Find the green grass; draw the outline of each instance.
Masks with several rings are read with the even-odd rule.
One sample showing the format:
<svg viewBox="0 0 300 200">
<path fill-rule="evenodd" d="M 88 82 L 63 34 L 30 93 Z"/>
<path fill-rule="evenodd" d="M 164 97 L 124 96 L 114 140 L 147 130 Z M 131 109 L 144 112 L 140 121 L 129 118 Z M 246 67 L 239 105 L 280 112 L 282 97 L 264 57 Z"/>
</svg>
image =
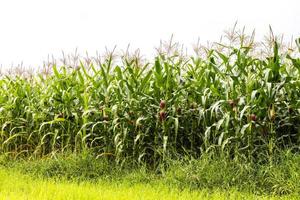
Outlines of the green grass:
<svg viewBox="0 0 300 200">
<path fill-rule="evenodd" d="M 277 196 L 260 196 L 238 191 L 232 187 L 230 190 L 205 190 L 190 190 L 186 189 L 180 190 L 161 183 L 158 180 L 155 184 L 137 183 L 132 183 L 125 180 L 121 182 L 98 181 L 93 183 L 86 181 L 78 182 L 62 180 L 35 178 L 28 175 L 23 175 L 18 171 L 0 168 L 0 199 L 18 200 L 22 200 L 26 199 L 31 200 L 51 200 L 49 199 L 57 200 L 61 199 L 76 200 L 98 200 L 120 200 L 125 199 L 132 200 L 153 199 L 169 200 L 180 199 L 184 200 L 203 199 L 270 199 L 297 199 L 295 195 L 281 197 Z"/>
<path fill-rule="evenodd" d="M 0 164 L 1 169 L 8 171 L 11 170 L 39 179 L 46 180 L 53 180 L 74 182 L 81 183 L 110 183 L 107 185 L 136 185 L 155 186 L 160 185 L 175 191 L 179 191 L 183 190 L 196 192 L 203 191 L 230 191 L 234 190 L 243 193 L 268 196 L 272 195 L 284 197 L 293 194 L 300 194 L 300 156 L 287 151 L 278 155 L 272 161 L 263 163 L 255 163 L 242 160 L 235 160 L 206 155 L 198 159 L 193 159 L 189 158 L 178 160 L 168 160 L 168 166 L 158 169 L 150 169 L 146 167 L 126 165 L 121 166 L 103 159 L 96 159 L 93 155 L 87 154 L 82 154 L 56 155 L 56 158 L 51 157 L 33 160 L 12 160 L 2 157 Z"/>
</svg>

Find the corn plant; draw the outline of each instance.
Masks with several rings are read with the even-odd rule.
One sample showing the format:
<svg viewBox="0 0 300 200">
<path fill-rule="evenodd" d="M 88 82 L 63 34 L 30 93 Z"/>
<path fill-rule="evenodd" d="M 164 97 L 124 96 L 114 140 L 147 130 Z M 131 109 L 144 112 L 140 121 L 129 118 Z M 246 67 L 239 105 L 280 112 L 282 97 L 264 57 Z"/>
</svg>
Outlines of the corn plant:
<svg viewBox="0 0 300 200">
<path fill-rule="evenodd" d="M 300 59 L 289 53 L 279 51 L 280 45 L 276 40 L 273 41 L 272 56 L 257 59 L 252 53 L 254 47 L 245 44 L 243 37 L 238 45 L 222 45 L 222 50 L 215 48 L 206 49 L 206 56 L 181 56 L 176 53 L 172 55 L 161 52 L 151 62 L 141 63 L 137 58 L 123 57 L 122 62 L 115 65 L 112 53 L 102 62 L 80 62 L 78 66 L 52 65 L 52 73 L 34 75 L 29 78 L 16 75 L 2 76 L 0 80 L 0 132 L 0 152 L 14 156 L 30 156 L 39 157 L 60 152 L 76 152 L 93 151 L 97 157 L 105 157 L 121 164 L 127 162 L 148 164 L 154 166 L 164 163 L 168 159 L 183 156 L 199 157 L 204 153 L 211 152 L 232 157 L 243 156 L 253 159 L 260 158 L 271 158 L 277 150 L 284 148 L 293 148 L 299 145 L 300 121 L 299 115 Z"/>
</svg>

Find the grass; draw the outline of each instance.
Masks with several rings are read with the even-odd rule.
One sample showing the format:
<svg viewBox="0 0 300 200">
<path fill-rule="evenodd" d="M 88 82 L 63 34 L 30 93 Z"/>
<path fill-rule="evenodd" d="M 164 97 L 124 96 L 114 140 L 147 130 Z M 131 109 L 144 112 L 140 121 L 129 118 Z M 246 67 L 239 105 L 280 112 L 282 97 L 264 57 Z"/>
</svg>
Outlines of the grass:
<svg viewBox="0 0 300 200">
<path fill-rule="evenodd" d="M 188 158 L 179 160 L 168 160 L 168 166 L 161 169 L 159 171 L 140 166 L 139 167 L 127 165 L 120 166 L 113 162 L 108 162 L 104 159 L 96 159 L 93 155 L 87 154 L 80 154 L 56 155 L 56 158 L 51 157 L 33 160 L 13 160 L 1 157 L 0 167 L 5 171 L 13 170 L 13 171 L 43 180 L 54 180 L 78 183 L 88 183 L 92 184 L 105 182 L 109 185 L 126 185 L 126 184 L 151 186 L 162 185 L 175 191 L 179 191 L 183 190 L 195 192 L 204 191 L 230 191 L 235 190 L 236 192 L 256 195 L 261 196 L 279 196 L 284 197 L 292 195 L 300 194 L 300 185 L 299 181 L 300 175 L 300 156 L 288 151 L 277 155 L 275 159 L 269 162 L 261 163 L 253 163 L 243 160 L 234 160 L 207 155 L 197 159 Z"/>
<path fill-rule="evenodd" d="M 138 199 L 140 200 L 145 199 L 162 199 L 167 200 L 180 199 L 184 200 L 201 199 L 268 199 L 297 199 L 297 195 L 291 195 L 282 197 L 278 196 L 272 196 L 268 195 L 262 196 L 244 192 L 240 192 L 233 188 L 229 190 L 221 190 L 217 189 L 213 190 L 190 190 L 186 189 L 180 190 L 179 189 L 170 187 L 158 181 L 154 184 L 138 183 L 132 183 L 129 181 L 124 180 L 120 182 L 97 181 L 92 183 L 87 181 L 78 182 L 62 180 L 35 178 L 28 175 L 23 175 L 18 171 L 0 168 L 0 199 L 19 200 L 29 199 L 30 200 L 48 200 L 53 199 L 57 200 L 62 199 L 86 200 L 90 199 L 101 200 L 115 200 L 129 199 L 133 200 Z"/>
</svg>

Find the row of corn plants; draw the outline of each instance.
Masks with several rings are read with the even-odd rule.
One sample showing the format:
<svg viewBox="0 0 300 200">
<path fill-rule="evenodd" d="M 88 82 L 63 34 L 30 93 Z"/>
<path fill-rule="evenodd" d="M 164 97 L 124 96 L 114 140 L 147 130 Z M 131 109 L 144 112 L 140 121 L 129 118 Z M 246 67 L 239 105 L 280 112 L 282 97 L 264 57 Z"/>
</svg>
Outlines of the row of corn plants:
<svg viewBox="0 0 300 200">
<path fill-rule="evenodd" d="M 14 156 L 29 156 L 38 157 L 61 152 L 76 152 L 93 151 L 97 157 L 105 157 L 120 163 L 132 162 L 137 163 L 145 163 L 156 166 L 168 159 L 183 156 L 199 157 L 204 153 L 211 152 L 232 157 L 243 156 L 250 158 L 271 158 L 280 148 L 296 148 L 300 143 L 300 58 L 288 52 L 280 52 L 278 43 L 274 40 L 272 44 L 272 52 L 269 57 L 257 58 L 251 54 L 253 47 L 241 44 L 238 46 L 222 45 L 223 51 L 212 48 L 206 50 L 205 57 L 197 56 L 185 57 L 160 53 L 153 61 L 142 64 L 136 59 L 123 58 L 121 63 L 115 64 L 111 53 L 103 62 L 82 62 L 76 67 L 53 65 L 50 75 L 40 73 L 29 77 L 7 75 L 0 77 L 0 152 Z"/>
</svg>

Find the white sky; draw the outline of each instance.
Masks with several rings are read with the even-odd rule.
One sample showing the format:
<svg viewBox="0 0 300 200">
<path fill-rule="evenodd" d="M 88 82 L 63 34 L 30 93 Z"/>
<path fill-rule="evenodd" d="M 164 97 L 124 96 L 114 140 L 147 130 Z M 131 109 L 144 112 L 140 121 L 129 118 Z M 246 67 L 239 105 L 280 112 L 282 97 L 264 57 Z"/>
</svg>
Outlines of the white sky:
<svg viewBox="0 0 300 200">
<path fill-rule="evenodd" d="M 76 47 L 82 52 L 87 51 L 93 55 L 97 50 L 102 53 L 107 45 L 109 49 L 115 45 L 124 50 L 129 42 L 132 48 L 140 48 L 143 54 L 154 53 L 154 47 L 159 45 L 160 39 L 167 40 L 173 33 L 176 40 L 182 42 L 188 46 L 196 42 L 199 36 L 201 42 L 212 41 L 218 41 L 224 30 L 233 26 L 236 20 L 241 28 L 245 24 L 248 31 L 255 28 L 258 39 L 268 32 L 268 24 L 272 25 L 274 32 L 279 34 L 284 33 L 287 38 L 300 36 L 300 0 L 206 0 L 119 0 L 0 0 L 0 63 L 4 67 L 19 64 L 22 60 L 25 66 L 39 66 L 47 57 L 49 53 L 60 57 L 62 49 L 66 52 L 74 52 Z"/>
</svg>

